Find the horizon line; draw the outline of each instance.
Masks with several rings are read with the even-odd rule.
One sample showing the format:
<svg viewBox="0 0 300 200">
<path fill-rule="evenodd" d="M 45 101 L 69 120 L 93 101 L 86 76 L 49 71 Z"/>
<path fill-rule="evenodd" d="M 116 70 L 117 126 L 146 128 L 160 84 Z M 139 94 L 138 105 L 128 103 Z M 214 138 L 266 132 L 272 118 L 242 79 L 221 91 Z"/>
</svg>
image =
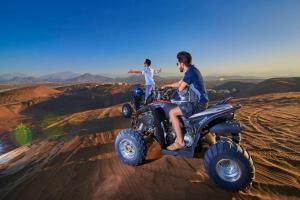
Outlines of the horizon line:
<svg viewBox="0 0 300 200">
<path fill-rule="evenodd" d="M 123 78 L 133 76 L 138 76 L 140 75 L 124 74 L 120 74 L 100 73 L 82 72 L 68 71 L 57 71 L 59 72 L 47 73 L 40 75 L 28 75 L 28 73 L 19 72 L 3 73 L 0 72 L 0 76 L 10 75 L 14 75 L 16 77 L 21 76 L 39 78 L 45 76 L 58 74 L 63 73 L 71 73 L 78 74 L 78 76 L 85 75 L 83 74 L 99 75 L 110 78 Z M 235 76 L 249 78 L 256 78 L 260 79 L 267 78 L 291 77 L 300 77 L 300 74 L 286 74 L 278 75 L 280 74 L 266 75 L 267 74 L 256 75 L 249 73 L 248 73 L 241 75 L 237 73 L 235 74 L 229 74 L 231 73 L 226 74 L 211 73 L 203 75 L 203 77 L 233 77 Z M 168 73 L 166 74 L 159 74 L 154 76 L 157 76 L 166 78 L 181 77 L 182 75 L 174 73 Z"/>
</svg>

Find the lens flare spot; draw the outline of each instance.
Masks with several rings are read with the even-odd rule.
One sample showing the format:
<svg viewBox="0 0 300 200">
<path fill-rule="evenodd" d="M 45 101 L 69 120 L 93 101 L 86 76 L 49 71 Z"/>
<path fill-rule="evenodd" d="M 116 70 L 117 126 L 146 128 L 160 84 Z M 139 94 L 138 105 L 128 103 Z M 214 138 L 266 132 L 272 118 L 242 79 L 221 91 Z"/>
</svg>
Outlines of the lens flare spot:
<svg viewBox="0 0 300 200">
<path fill-rule="evenodd" d="M 18 145 L 23 145 L 28 144 L 32 142 L 32 133 L 29 127 L 28 127 L 24 124 L 22 123 L 20 124 L 14 129 L 13 134 L 14 138 Z"/>
</svg>

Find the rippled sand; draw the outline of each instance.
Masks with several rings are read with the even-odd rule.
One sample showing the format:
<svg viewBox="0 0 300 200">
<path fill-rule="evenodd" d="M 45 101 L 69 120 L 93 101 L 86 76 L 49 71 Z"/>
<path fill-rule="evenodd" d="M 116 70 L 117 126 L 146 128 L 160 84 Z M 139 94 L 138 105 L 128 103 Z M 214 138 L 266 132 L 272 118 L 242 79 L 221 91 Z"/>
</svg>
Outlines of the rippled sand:
<svg viewBox="0 0 300 200">
<path fill-rule="evenodd" d="M 122 105 L 117 105 L 110 108 L 74 113 L 52 126 L 59 126 L 65 123 L 75 123 L 67 129 L 71 132 L 76 129 L 82 130 L 82 134 L 68 135 L 54 139 L 43 139 L 35 141 L 31 146 L 18 148 L 8 155 L 2 155 L 0 163 L 0 199 L 7 199 L 273 199 L 300 199 L 300 191 L 300 93 L 284 93 L 280 94 L 272 94 L 242 99 L 238 99 L 233 103 L 243 103 L 242 109 L 237 113 L 236 117 L 244 126 L 244 136 L 241 144 L 249 151 L 253 158 L 256 169 L 256 177 L 252 187 L 237 193 L 230 192 L 219 188 L 208 179 L 203 166 L 202 154 L 197 158 L 186 158 L 161 155 L 158 145 L 154 143 L 149 150 L 146 163 L 138 167 L 125 166 L 116 156 L 114 149 L 114 137 L 122 128 L 129 127 L 130 123 L 118 115 Z M 99 115 L 94 113 L 105 113 Z"/>
</svg>

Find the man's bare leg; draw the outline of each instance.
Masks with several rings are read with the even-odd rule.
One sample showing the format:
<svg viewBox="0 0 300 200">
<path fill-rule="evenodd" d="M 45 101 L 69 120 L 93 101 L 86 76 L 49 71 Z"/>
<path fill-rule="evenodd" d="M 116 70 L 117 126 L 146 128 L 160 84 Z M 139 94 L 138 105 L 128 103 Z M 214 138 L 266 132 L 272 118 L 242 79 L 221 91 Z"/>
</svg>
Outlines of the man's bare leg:
<svg viewBox="0 0 300 200">
<path fill-rule="evenodd" d="M 176 134 L 176 142 L 182 146 L 184 146 L 185 145 L 181 129 L 180 124 L 179 118 L 177 117 L 182 116 L 182 113 L 179 107 L 175 107 L 177 108 L 172 109 L 169 114 L 171 122 Z"/>
</svg>

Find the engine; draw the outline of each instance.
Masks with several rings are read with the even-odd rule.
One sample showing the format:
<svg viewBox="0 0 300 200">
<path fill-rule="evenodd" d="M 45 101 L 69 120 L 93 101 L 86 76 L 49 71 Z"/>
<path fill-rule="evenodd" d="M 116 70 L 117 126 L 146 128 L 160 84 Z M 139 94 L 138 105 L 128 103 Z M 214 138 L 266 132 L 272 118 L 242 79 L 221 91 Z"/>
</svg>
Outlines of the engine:
<svg viewBox="0 0 300 200">
<path fill-rule="evenodd" d="M 187 131 L 183 129 L 182 128 L 182 132 L 184 135 L 184 141 L 186 146 L 189 147 L 193 145 L 195 141 L 195 134 L 191 131 Z M 169 124 L 169 128 L 167 132 L 165 132 L 165 135 L 166 143 L 169 145 L 175 142 L 176 136 L 176 134 L 171 124 Z"/>
<path fill-rule="evenodd" d="M 154 128 L 155 128 L 154 125 L 154 118 L 150 111 L 148 112 L 146 112 L 139 115 L 137 121 L 138 121 L 136 127 L 139 131 L 144 132 L 153 132 Z"/>
<path fill-rule="evenodd" d="M 143 132 L 144 133 L 154 133 L 155 128 L 154 123 L 154 118 L 150 111 L 146 112 L 145 112 L 139 115 L 137 121 L 135 125 L 135 128 L 139 131 Z M 166 121 L 164 121 L 161 125 L 163 126 L 165 142 L 169 145 L 175 142 L 176 136 L 176 134 L 172 126 L 172 124 Z M 184 134 L 184 141 L 187 147 L 189 147 L 193 145 L 195 141 L 195 136 L 194 132 L 190 130 L 182 129 L 182 133 Z"/>
</svg>

